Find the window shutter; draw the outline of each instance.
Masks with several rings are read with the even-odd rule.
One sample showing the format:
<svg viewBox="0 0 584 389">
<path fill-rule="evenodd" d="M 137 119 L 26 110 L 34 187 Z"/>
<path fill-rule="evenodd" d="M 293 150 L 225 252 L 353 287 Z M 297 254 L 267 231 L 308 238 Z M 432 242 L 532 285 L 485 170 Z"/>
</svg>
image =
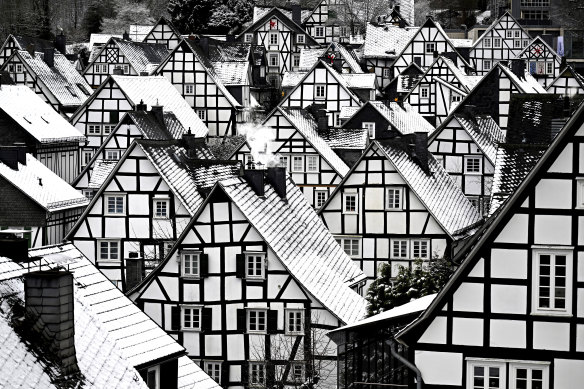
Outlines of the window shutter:
<svg viewBox="0 0 584 389">
<path fill-rule="evenodd" d="M 118 123 L 119 121 L 119 112 L 117 111 L 110 111 L 110 123 Z"/>
<path fill-rule="evenodd" d="M 221 373 L 220 384 L 224 387 L 228 387 L 229 385 L 229 365 L 227 361 L 223 361 L 221 364 Z"/>
<path fill-rule="evenodd" d="M 249 382 L 249 363 L 246 361 L 244 361 L 241 366 L 241 379 L 242 383 L 244 386 L 248 386 Z"/>
<path fill-rule="evenodd" d="M 278 315 L 278 311 L 276 310 L 268 310 L 267 313 L 267 332 L 271 334 L 276 333 L 278 329 L 277 326 Z"/>
<path fill-rule="evenodd" d="M 208 254 L 201 253 L 200 256 L 200 277 L 208 277 Z"/>
<path fill-rule="evenodd" d="M 236 277 L 239 278 L 245 278 L 245 258 L 244 254 L 237 254 L 236 257 Z"/>
<path fill-rule="evenodd" d="M 237 309 L 237 329 L 242 332 L 246 332 L 246 313 L 245 309 Z"/>
<path fill-rule="evenodd" d="M 179 306 L 175 306 L 171 307 L 171 330 L 180 330 L 180 324 L 181 320 L 180 314 L 181 316 L 181 310 Z"/>
<path fill-rule="evenodd" d="M 212 327 L 212 308 L 203 307 L 201 310 L 202 312 L 201 330 L 204 332 L 208 332 L 211 331 Z"/>
</svg>

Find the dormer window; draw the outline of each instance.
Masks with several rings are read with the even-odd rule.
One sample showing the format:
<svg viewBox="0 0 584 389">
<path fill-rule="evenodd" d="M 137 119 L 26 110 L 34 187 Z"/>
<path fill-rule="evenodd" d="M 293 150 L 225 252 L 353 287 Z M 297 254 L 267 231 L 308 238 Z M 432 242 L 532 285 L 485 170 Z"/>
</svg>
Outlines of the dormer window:
<svg viewBox="0 0 584 389">
<path fill-rule="evenodd" d="M 303 34 L 298 34 L 296 37 L 296 42 L 299 44 L 304 44 L 305 42 L 305 35 Z"/>
<path fill-rule="evenodd" d="M 426 52 L 427 53 L 434 53 L 432 52 L 436 51 L 436 44 L 433 42 L 427 42 L 425 46 Z"/>
</svg>

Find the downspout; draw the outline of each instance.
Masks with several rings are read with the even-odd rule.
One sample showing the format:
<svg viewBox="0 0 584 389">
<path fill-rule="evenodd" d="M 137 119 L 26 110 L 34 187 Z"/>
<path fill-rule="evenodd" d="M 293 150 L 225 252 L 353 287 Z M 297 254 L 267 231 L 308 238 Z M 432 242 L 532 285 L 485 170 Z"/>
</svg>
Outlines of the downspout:
<svg viewBox="0 0 584 389">
<path fill-rule="evenodd" d="M 421 372 L 414 364 L 409 361 L 404 357 L 398 353 L 395 346 L 395 342 L 391 339 L 387 340 L 388 345 L 389 343 L 391 354 L 392 356 L 404 364 L 409 369 L 416 373 L 416 389 L 422 389 L 422 377 Z"/>
</svg>

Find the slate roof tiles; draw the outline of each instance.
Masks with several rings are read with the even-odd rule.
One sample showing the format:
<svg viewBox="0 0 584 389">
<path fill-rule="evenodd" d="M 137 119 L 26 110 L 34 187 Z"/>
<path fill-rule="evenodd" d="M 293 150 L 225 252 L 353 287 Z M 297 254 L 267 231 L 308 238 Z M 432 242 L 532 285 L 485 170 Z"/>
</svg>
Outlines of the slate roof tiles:
<svg viewBox="0 0 584 389">
<path fill-rule="evenodd" d="M 417 28 L 409 28 L 405 29 L 391 26 L 378 27 L 368 23 L 366 33 L 366 37 L 363 50 L 363 58 L 396 58 L 403 50 L 418 30 Z"/>
</svg>

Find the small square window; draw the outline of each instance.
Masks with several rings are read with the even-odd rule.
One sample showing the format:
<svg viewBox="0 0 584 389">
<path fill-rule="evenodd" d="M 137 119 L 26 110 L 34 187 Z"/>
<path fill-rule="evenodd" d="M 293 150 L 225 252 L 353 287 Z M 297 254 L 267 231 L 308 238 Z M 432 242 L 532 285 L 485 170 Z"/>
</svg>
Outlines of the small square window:
<svg viewBox="0 0 584 389">
<path fill-rule="evenodd" d="M 492 61 L 490 60 L 483 60 L 483 69 L 486 70 L 490 70 L 492 66 Z"/>
<path fill-rule="evenodd" d="M 451 98 L 451 102 L 453 103 L 457 103 L 461 101 L 462 100 L 462 96 L 460 94 L 456 93 L 453 92 Z"/>
<path fill-rule="evenodd" d="M 280 155 L 279 158 L 279 166 L 282 167 L 286 168 L 287 171 L 289 168 L 288 163 L 289 157 L 287 156 Z"/>
<path fill-rule="evenodd" d="M 304 381 L 304 365 L 299 363 L 295 363 L 291 365 L 291 377 L 294 382 L 299 383 L 303 383 Z"/>
<path fill-rule="evenodd" d="M 424 100 L 430 99 L 429 98 L 429 87 L 427 86 L 423 86 L 425 87 L 420 87 L 420 98 Z"/>
<path fill-rule="evenodd" d="M 292 172 L 303 172 L 304 170 L 304 156 L 292 156 Z"/>
<path fill-rule="evenodd" d="M 265 369 L 265 364 L 256 362 L 251 362 L 249 365 L 249 382 L 250 386 L 265 386 L 265 376 L 266 378 Z"/>
<path fill-rule="evenodd" d="M 83 195 L 90 200 L 94 197 L 94 191 L 90 189 L 84 189 L 86 190 L 82 190 Z"/>
<path fill-rule="evenodd" d="M 303 34 L 298 34 L 296 38 L 297 43 L 300 44 L 304 44 L 305 42 L 305 35 Z"/>
<path fill-rule="evenodd" d="M 202 109 L 197 109 L 196 112 L 198 117 L 203 121 L 207 120 L 206 110 Z"/>
<path fill-rule="evenodd" d="M 300 55 L 296 54 L 294 54 L 292 58 L 293 58 L 293 66 L 295 67 L 299 67 L 300 65 Z"/>
<path fill-rule="evenodd" d="M 480 174 L 482 171 L 482 158 L 479 156 L 467 156 L 464 158 L 465 170 L 464 168 L 465 174 Z"/>
<path fill-rule="evenodd" d="M 116 195 L 104 195 L 105 203 L 105 215 L 125 215 L 125 195 L 118 194 Z"/>
<path fill-rule="evenodd" d="M 521 40 L 517 39 L 515 39 L 514 42 L 514 48 L 519 48 L 523 47 L 521 45 Z"/>
<path fill-rule="evenodd" d="M 320 26 L 317 26 L 315 29 L 315 37 L 320 38 L 324 37 L 325 36 L 324 31 L 324 27 Z"/>
<path fill-rule="evenodd" d="M 123 74 L 127 75 L 130 74 L 130 68 L 128 64 L 123 64 L 122 67 Z"/>
<path fill-rule="evenodd" d="M 511 30 L 506 30 L 506 38 L 513 38 L 513 31 Z"/>
<path fill-rule="evenodd" d="M 363 129 L 366 130 L 368 135 L 370 139 L 375 139 L 375 122 L 363 122 L 362 125 Z"/>
<path fill-rule="evenodd" d="M 402 189 L 400 188 L 387 188 L 387 209 L 390 210 L 401 210 L 402 208 Z"/>
<path fill-rule="evenodd" d="M 101 125 L 91 124 L 93 125 L 88 125 L 87 135 L 101 135 Z"/>
<path fill-rule="evenodd" d="M 391 256 L 392 258 L 403 259 L 407 259 L 408 257 L 408 240 L 392 240 L 391 243 Z"/>
<path fill-rule="evenodd" d="M 244 42 L 247 43 L 252 43 L 253 39 L 253 34 L 251 33 L 246 33 L 244 36 Z"/>
<path fill-rule="evenodd" d="M 279 54 L 277 53 L 269 53 L 268 58 L 268 60 L 269 66 L 274 67 L 279 66 Z"/>
<path fill-rule="evenodd" d="M 82 166 L 87 166 L 90 162 L 93 156 L 93 151 L 85 150 L 83 151 L 82 152 Z"/>
<path fill-rule="evenodd" d="M 286 326 L 285 330 L 286 334 L 291 335 L 302 335 L 304 332 L 304 311 L 297 309 L 286 309 Z"/>
<path fill-rule="evenodd" d="M 96 74 L 108 74 L 108 65 L 104 63 L 95 63 L 94 68 Z"/>
<path fill-rule="evenodd" d="M 194 91 L 195 87 L 194 84 L 186 84 L 184 85 L 185 91 L 185 95 L 194 95 Z"/>
<path fill-rule="evenodd" d="M 519 38 L 520 36 L 520 31 L 518 30 L 514 30 L 514 36 L 515 38 Z"/>
<path fill-rule="evenodd" d="M 319 160 L 318 156 L 314 155 L 309 155 L 307 156 L 306 157 L 306 171 L 309 172 L 317 172 L 319 171 L 319 167 L 318 160 Z"/>
<path fill-rule="evenodd" d="M 205 371 L 217 384 L 221 384 L 221 362 L 211 362 L 207 361 L 206 363 L 205 361 Z"/>
<path fill-rule="evenodd" d="M 324 190 L 316 190 L 315 192 L 316 196 L 315 203 L 315 208 L 321 208 L 324 204 L 328 198 L 328 191 Z"/>
<path fill-rule="evenodd" d="M 425 49 L 426 53 L 434 53 L 432 52 L 436 51 L 436 44 L 433 42 L 426 42 Z"/>
<path fill-rule="evenodd" d="M 103 134 L 106 135 L 110 134 L 115 128 L 115 125 L 103 125 L 102 130 L 103 128 Z"/>
<path fill-rule="evenodd" d="M 99 241 L 99 259 L 102 261 L 120 261 L 120 241 L 107 241 L 101 240 L 103 241 Z"/>
<path fill-rule="evenodd" d="M 265 279 L 265 253 L 246 253 L 246 279 Z"/>
<path fill-rule="evenodd" d="M 479 389 L 504 389 L 506 382 L 506 362 L 476 360 L 478 361 L 467 361 L 467 383 L 466 388 Z"/>
<path fill-rule="evenodd" d="M 360 239 L 358 238 L 342 238 L 338 237 L 340 238 L 336 238 L 337 243 L 341 246 L 347 255 L 351 257 L 359 257 L 360 255 Z"/>
<path fill-rule="evenodd" d="M 278 39 L 279 35 L 278 32 L 270 32 L 269 35 L 269 44 L 272 45 L 278 45 Z"/>
<path fill-rule="evenodd" d="M 554 73 L 554 63 L 552 62 L 546 62 L 546 74 L 551 75 L 555 74 Z"/>
<path fill-rule="evenodd" d="M 509 363 L 509 380 L 511 389 L 549 389 L 549 366 L 545 364 L 523 363 Z"/>
<path fill-rule="evenodd" d="M 411 245 L 412 249 L 412 253 L 411 258 L 416 259 L 428 259 L 430 258 L 429 253 L 429 241 L 427 240 L 412 240 Z"/>
<path fill-rule="evenodd" d="M 119 160 L 120 158 L 120 150 L 106 150 L 105 153 L 105 159 L 108 160 Z"/>
<path fill-rule="evenodd" d="M 383 71 L 383 75 L 382 73 L 383 78 L 389 78 L 387 79 L 391 78 L 391 69 L 389 68 L 384 68 Z"/>
<path fill-rule="evenodd" d="M 357 212 L 357 208 L 358 204 L 357 199 L 357 193 L 345 193 L 344 195 L 343 208 L 343 213 L 348 214 L 356 214 Z"/>
<path fill-rule="evenodd" d="M 182 330 L 201 330 L 201 307 L 194 307 L 182 306 Z"/>
<path fill-rule="evenodd" d="M 326 97 L 326 86 L 324 85 L 317 85 L 319 84 L 315 85 L 315 98 L 318 99 L 325 99 Z"/>
<path fill-rule="evenodd" d="M 168 219 L 169 217 L 169 199 L 159 199 L 155 198 L 154 201 L 153 208 L 154 218 L 159 219 Z"/>
<path fill-rule="evenodd" d="M 18 73 L 22 73 L 24 72 L 23 65 L 21 64 L 16 64 L 16 72 Z"/>
<path fill-rule="evenodd" d="M 491 48 L 491 38 L 485 38 L 483 42 L 483 46 L 486 48 Z"/>
<path fill-rule="evenodd" d="M 493 39 L 494 47 L 497 48 L 501 48 L 502 46 L 502 42 L 501 38 L 495 38 Z"/>
<path fill-rule="evenodd" d="M 247 312 L 247 329 L 249 333 L 265 333 L 267 329 L 267 310 L 249 309 Z"/>
</svg>

